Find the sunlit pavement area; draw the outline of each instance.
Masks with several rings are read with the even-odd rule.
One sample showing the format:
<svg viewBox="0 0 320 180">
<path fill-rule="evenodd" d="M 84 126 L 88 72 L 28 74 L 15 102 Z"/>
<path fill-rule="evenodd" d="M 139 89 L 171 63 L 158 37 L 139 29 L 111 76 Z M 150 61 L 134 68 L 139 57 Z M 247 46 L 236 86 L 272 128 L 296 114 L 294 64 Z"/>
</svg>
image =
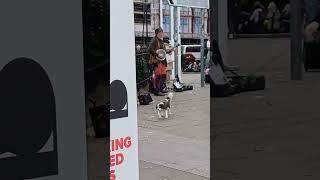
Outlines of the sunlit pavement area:
<svg viewBox="0 0 320 180">
<path fill-rule="evenodd" d="M 202 87 L 200 81 L 200 74 L 183 74 L 182 79 L 183 83 L 194 85 L 194 90 L 177 93 L 174 94 L 172 105 L 172 115 L 167 119 L 159 119 L 156 112 L 155 107 L 158 102 L 165 97 L 153 97 L 154 102 L 146 106 L 138 106 L 139 146 L 140 174 L 140 180 L 208 180 L 210 175 L 210 162 L 209 158 L 210 152 L 210 108 L 209 85 Z"/>
</svg>

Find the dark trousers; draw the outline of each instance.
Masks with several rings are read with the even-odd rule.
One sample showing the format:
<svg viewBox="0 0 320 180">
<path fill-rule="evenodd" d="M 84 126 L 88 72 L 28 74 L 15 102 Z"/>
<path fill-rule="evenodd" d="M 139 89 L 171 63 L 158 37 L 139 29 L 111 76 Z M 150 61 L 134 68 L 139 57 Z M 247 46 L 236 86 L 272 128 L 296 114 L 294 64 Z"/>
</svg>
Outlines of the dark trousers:
<svg viewBox="0 0 320 180">
<path fill-rule="evenodd" d="M 165 87 L 166 75 L 155 75 L 154 84 L 154 92 L 155 94 L 161 92 L 161 89 L 162 91 Z"/>
</svg>

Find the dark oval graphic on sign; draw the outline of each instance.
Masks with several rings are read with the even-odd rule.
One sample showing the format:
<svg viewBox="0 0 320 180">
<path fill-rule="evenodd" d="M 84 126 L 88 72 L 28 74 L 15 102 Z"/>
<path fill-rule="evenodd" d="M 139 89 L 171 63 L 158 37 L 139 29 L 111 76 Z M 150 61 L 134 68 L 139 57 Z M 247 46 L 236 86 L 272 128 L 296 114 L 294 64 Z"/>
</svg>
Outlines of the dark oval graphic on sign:
<svg viewBox="0 0 320 180">
<path fill-rule="evenodd" d="M 56 108 L 54 92 L 49 78 L 45 70 L 34 60 L 26 58 L 17 58 L 4 66 L 0 73 L 0 112 L 1 116 L 0 135 L 0 155 L 4 153 L 12 153 L 16 156 L 11 158 L 6 158 L 6 161 L 0 159 L 0 168 L 10 171 L 9 167 L 17 167 L 16 171 L 16 175 L 7 175 L 5 177 L 18 176 L 21 178 L 32 177 L 41 177 L 57 173 L 56 120 Z M 51 136 L 53 140 L 52 147 L 53 151 L 44 153 L 38 153 L 47 143 Z M 0 177 L 4 177 L 4 173 L 2 170 Z M 22 164 L 24 169 L 19 168 Z"/>
<path fill-rule="evenodd" d="M 122 81 L 118 80 L 116 80 L 112 82 L 110 86 L 110 120 L 115 119 L 121 118 L 128 117 L 128 97 L 127 90 L 125 85 Z"/>
<path fill-rule="evenodd" d="M 12 140 L 7 142 L 7 146 L 1 147 L 1 151 L 8 151 L 20 155 L 26 155 L 38 152 L 45 144 L 50 136 L 54 127 L 56 118 L 55 105 L 55 99 L 52 86 L 45 70 L 37 63 L 30 59 L 24 58 L 20 58 L 12 61 L 3 68 L 0 74 L 0 97 L 1 108 L 2 122 L 0 128 L 1 137 Z"/>
</svg>

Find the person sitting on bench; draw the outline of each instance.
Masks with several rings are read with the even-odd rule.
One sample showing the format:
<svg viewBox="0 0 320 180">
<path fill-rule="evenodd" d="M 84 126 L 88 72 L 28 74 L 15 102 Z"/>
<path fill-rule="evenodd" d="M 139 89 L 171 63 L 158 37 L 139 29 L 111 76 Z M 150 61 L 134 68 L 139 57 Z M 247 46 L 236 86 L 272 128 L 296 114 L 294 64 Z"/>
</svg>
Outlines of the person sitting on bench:
<svg viewBox="0 0 320 180">
<path fill-rule="evenodd" d="M 309 41 L 313 39 L 313 35 L 317 32 L 319 28 L 320 18 L 320 11 L 319 7 L 320 3 L 319 0 L 305 0 L 305 5 L 307 21 L 307 24 L 305 28 L 305 32 L 306 40 Z"/>
</svg>

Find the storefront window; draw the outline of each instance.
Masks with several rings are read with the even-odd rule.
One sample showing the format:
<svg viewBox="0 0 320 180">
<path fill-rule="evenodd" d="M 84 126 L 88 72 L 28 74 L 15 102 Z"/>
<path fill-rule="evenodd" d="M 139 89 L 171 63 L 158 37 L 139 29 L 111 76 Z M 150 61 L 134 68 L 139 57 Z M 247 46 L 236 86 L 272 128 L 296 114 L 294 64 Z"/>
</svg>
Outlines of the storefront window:
<svg viewBox="0 0 320 180">
<path fill-rule="evenodd" d="M 194 33 L 200 33 L 201 31 L 202 24 L 201 23 L 201 18 L 200 17 L 196 17 L 195 19 L 194 17 Z"/>
<path fill-rule="evenodd" d="M 163 28 L 164 32 L 170 32 L 170 16 L 164 16 L 163 19 Z"/>
<path fill-rule="evenodd" d="M 184 33 L 188 33 L 189 32 L 189 28 L 188 17 L 181 17 L 180 24 L 181 22 L 180 26 L 181 24 L 181 32 Z"/>
</svg>

